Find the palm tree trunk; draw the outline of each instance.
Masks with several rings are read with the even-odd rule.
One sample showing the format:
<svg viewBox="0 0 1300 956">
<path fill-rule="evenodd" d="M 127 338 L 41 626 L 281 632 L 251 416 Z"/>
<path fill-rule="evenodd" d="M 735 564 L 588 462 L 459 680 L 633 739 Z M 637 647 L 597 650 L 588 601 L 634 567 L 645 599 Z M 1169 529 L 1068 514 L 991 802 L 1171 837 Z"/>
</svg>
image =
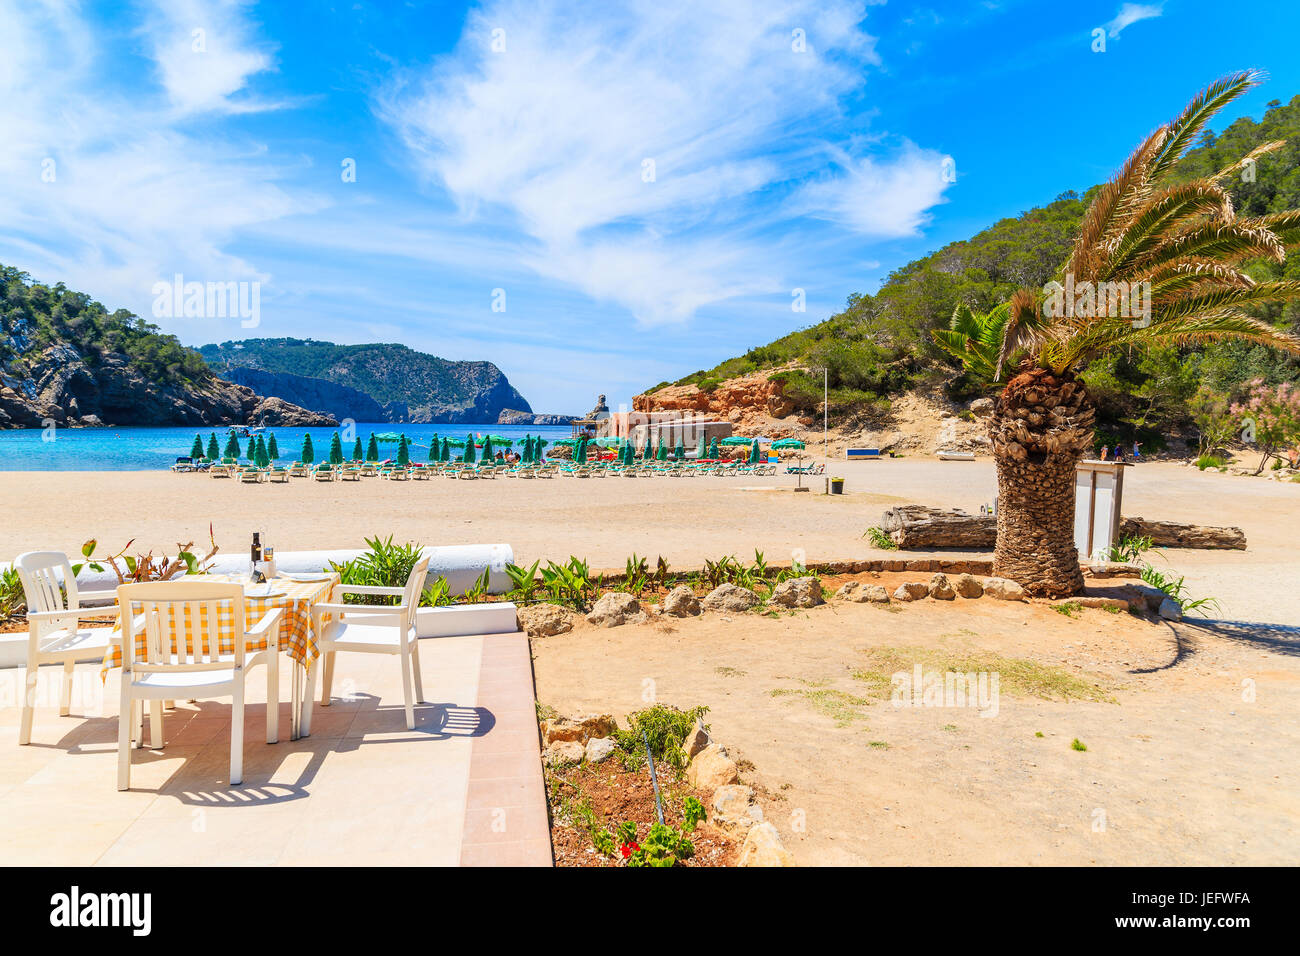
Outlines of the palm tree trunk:
<svg viewBox="0 0 1300 956">
<path fill-rule="evenodd" d="M 1083 385 L 1072 377 L 1034 368 L 1013 377 L 997 400 L 989 431 L 998 473 L 998 511 L 994 574 L 1014 580 L 1033 596 L 1062 597 L 1081 593 L 1085 587 L 1074 539 L 1075 487 L 1076 464 L 1091 441 L 1095 411 Z"/>
<path fill-rule="evenodd" d="M 994 575 L 1018 582 L 1033 596 L 1062 597 L 1081 593 L 1085 586 L 1074 538 L 1076 457 L 1055 456 L 1041 463 L 1015 460 L 1006 454 L 996 457 L 998 484 L 997 534 L 993 570 Z"/>
</svg>

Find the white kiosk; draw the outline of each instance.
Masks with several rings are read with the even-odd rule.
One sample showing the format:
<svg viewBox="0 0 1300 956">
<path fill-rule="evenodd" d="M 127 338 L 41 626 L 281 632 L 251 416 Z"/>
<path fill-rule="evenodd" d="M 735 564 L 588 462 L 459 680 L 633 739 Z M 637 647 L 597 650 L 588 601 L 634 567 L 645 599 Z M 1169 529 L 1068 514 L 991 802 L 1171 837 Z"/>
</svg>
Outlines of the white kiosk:
<svg viewBox="0 0 1300 956">
<path fill-rule="evenodd" d="M 1078 464 L 1076 475 L 1076 498 L 1074 540 L 1082 560 L 1089 560 L 1099 553 L 1107 555 L 1116 541 L 1120 528 L 1124 470 L 1131 464 L 1117 461 L 1084 460 Z"/>
</svg>

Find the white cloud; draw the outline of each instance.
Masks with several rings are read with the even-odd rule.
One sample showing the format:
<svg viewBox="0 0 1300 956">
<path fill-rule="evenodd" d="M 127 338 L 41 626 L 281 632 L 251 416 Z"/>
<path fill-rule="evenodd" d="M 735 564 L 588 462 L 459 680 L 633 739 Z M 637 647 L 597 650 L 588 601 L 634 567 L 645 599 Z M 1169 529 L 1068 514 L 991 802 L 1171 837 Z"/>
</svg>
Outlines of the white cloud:
<svg viewBox="0 0 1300 956">
<path fill-rule="evenodd" d="M 377 112 L 398 130 L 424 175 L 454 198 L 465 216 L 489 219 L 536 240 L 539 250 L 528 259 L 541 276 L 571 284 L 595 298 L 625 306 L 644 324 L 681 321 L 711 302 L 782 287 L 774 243 L 762 235 L 780 230 L 789 192 L 803 193 L 801 208 L 877 237 L 914 233 L 941 192 L 924 166 L 934 157 L 914 147 L 893 159 L 869 156 L 845 158 L 843 175 L 823 177 L 807 190 L 800 185 L 823 172 L 829 153 L 822 139 L 844 121 L 840 100 L 862 88 L 867 69 L 879 62 L 874 39 L 861 28 L 866 6 L 852 0 L 793 0 L 781 6 L 732 0 L 701 4 L 692 0 L 642 0 L 602 7 L 600 17 L 580 3 L 497 0 L 470 15 L 456 52 L 421 75 L 403 75 L 378 99 Z M 864 203 L 875 212 L 850 212 Z"/>
<path fill-rule="evenodd" d="M 122 94 L 103 79 L 118 51 L 101 48 L 105 33 L 79 18 L 77 8 L 55 2 L 32 4 L 14 0 L 0 2 L 0 128 L 6 131 L 0 143 L 0 261 L 23 265 L 39 277 L 92 291 L 110 307 L 124 306 L 147 315 L 152 284 L 177 272 L 202 281 L 269 278 L 248 261 L 227 251 L 242 229 L 320 206 L 320 200 L 291 194 L 279 184 L 287 169 L 273 167 L 258 146 L 198 131 L 192 119 L 184 122 L 176 107 L 221 109 L 216 89 L 234 90 L 229 78 L 200 96 L 192 86 Z M 221 15 L 232 18 L 238 5 L 221 4 Z M 244 26 L 229 35 L 247 35 Z"/>
<path fill-rule="evenodd" d="M 1124 3 L 1115 17 L 1104 25 L 1110 38 L 1118 38 L 1124 29 L 1133 24 L 1142 20 L 1161 17 L 1163 10 L 1163 4 L 1154 4 L 1150 5 L 1130 3 Z"/>
<path fill-rule="evenodd" d="M 250 76 L 273 68 L 270 54 L 258 44 L 251 26 L 246 20 L 245 0 L 156 0 L 147 20 L 145 30 L 161 82 L 173 106 L 182 113 L 210 111 L 241 112 L 263 108 L 253 100 L 233 97 L 244 90 Z"/>
<path fill-rule="evenodd" d="M 807 186 L 795 202 L 803 204 L 806 214 L 837 221 L 863 235 L 882 238 L 899 238 L 917 234 L 930 220 L 928 209 L 944 201 L 943 194 L 951 181 L 944 171 L 951 158 L 931 150 L 924 150 L 906 141 L 903 150 L 886 162 L 869 156 L 856 160 L 842 153 L 837 154 L 838 171 Z"/>
</svg>

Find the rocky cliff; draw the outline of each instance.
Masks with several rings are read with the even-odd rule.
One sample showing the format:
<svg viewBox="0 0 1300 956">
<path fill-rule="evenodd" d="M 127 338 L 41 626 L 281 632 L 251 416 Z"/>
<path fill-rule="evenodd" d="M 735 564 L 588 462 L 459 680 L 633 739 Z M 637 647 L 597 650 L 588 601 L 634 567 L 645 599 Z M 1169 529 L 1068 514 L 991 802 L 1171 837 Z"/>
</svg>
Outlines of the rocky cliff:
<svg viewBox="0 0 1300 956">
<path fill-rule="evenodd" d="M 61 343 L 27 356 L 22 377 L 0 373 L 0 428 L 44 428 L 49 422 L 66 427 L 92 427 L 109 425 L 194 426 L 259 423 L 280 426 L 337 424 L 334 419 L 273 398 L 265 399 L 251 389 L 210 376 L 200 382 L 161 383 L 149 380 L 120 353 L 97 355 L 91 364 L 69 343 Z"/>
<path fill-rule="evenodd" d="M 531 407 L 493 363 L 484 361 L 451 361 L 395 344 L 340 345 L 314 340 L 284 338 L 245 340 L 201 347 L 200 353 L 219 374 L 246 375 L 249 369 L 264 374 L 256 380 L 272 393 L 290 401 L 326 399 L 341 402 L 345 393 L 326 390 L 326 384 L 341 386 L 370 399 L 375 405 L 364 405 L 372 415 L 378 407 L 383 416 L 369 419 L 396 423 L 496 423 L 503 409 L 531 413 Z M 368 416 L 344 415 L 361 421 Z M 360 402 L 354 394 L 349 401 Z"/>
<path fill-rule="evenodd" d="M 577 416 L 526 412 L 513 409 L 502 409 L 497 418 L 496 423 L 504 425 L 567 425 L 576 420 Z"/>
<path fill-rule="evenodd" d="M 389 410 L 362 391 L 322 379 L 281 372 L 270 372 L 262 369 L 234 366 L 225 370 L 223 374 L 233 383 L 246 386 L 259 394 L 269 395 L 301 407 L 332 416 L 337 419 L 350 419 L 356 422 L 389 422 Z"/>
<path fill-rule="evenodd" d="M 633 398 L 633 410 L 641 412 L 678 411 L 732 422 L 739 434 L 763 434 L 769 437 L 785 437 L 796 434 L 808 422 L 789 417 L 795 410 L 794 402 L 784 394 L 784 384 L 772 379 L 767 371 L 724 380 L 717 385 L 703 390 L 695 385 L 671 385 Z"/>
</svg>

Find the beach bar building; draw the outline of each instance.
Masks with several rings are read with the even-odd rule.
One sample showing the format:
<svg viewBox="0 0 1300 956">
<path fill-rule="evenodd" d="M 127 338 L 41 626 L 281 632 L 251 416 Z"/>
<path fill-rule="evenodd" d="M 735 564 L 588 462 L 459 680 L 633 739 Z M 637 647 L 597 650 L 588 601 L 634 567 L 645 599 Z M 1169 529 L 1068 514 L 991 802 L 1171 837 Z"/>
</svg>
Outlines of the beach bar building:
<svg viewBox="0 0 1300 956">
<path fill-rule="evenodd" d="M 622 411 L 611 414 L 604 422 L 600 437 L 614 437 L 630 441 L 636 448 L 644 447 L 647 441 L 656 448 L 661 442 L 670 449 L 681 443 L 689 455 L 693 453 L 702 437 L 706 444 L 732 436 L 735 430 L 731 422 L 680 411 L 659 411 L 653 412 Z"/>
</svg>

